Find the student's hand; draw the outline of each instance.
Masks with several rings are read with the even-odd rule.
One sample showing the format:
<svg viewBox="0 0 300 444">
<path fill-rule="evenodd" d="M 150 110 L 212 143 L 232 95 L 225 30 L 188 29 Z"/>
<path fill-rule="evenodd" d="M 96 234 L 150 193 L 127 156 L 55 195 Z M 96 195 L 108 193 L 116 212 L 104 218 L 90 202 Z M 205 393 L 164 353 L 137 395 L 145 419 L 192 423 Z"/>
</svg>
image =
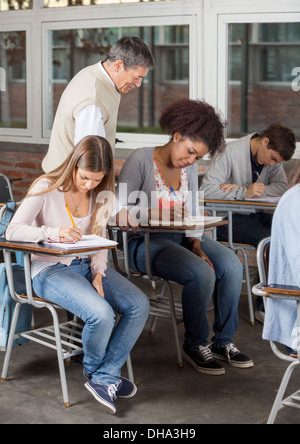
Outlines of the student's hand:
<svg viewBox="0 0 300 444">
<path fill-rule="evenodd" d="M 209 264 L 213 270 L 214 272 L 214 268 L 213 264 L 207 255 L 203 252 L 201 247 L 201 243 L 200 239 L 194 239 L 191 244 L 192 248 L 192 252 L 197 255 L 203 260 Z"/>
<path fill-rule="evenodd" d="M 124 230 L 124 229 L 128 232 L 130 227 L 134 233 L 135 232 L 139 229 L 139 224 L 135 217 L 129 212 L 124 208 L 123 208 L 117 213 L 116 218 L 116 223 L 120 228 Z"/>
<path fill-rule="evenodd" d="M 264 194 L 265 192 L 265 186 L 264 184 L 260 182 L 255 182 L 257 183 L 254 183 L 247 188 L 246 196 L 245 196 L 247 200 L 247 198 L 258 197 Z"/>
<path fill-rule="evenodd" d="M 235 184 L 225 183 L 221 185 L 220 186 L 219 188 L 224 192 L 231 192 L 235 190 L 235 189 L 239 187 L 239 185 Z"/>
<path fill-rule="evenodd" d="M 102 274 L 98 273 L 93 277 L 92 285 L 96 290 L 100 296 L 104 298 L 104 292 L 102 282 L 102 278 L 103 278 Z"/>
<path fill-rule="evenodd" d="M 82 232 L 79 228 L 72 226 L 70 227 L 64 227 L 60 228 L 59 235 L 60 241 L 63 242 L 75 242 L 79 241 L 82 237 Z"/>
</svg>

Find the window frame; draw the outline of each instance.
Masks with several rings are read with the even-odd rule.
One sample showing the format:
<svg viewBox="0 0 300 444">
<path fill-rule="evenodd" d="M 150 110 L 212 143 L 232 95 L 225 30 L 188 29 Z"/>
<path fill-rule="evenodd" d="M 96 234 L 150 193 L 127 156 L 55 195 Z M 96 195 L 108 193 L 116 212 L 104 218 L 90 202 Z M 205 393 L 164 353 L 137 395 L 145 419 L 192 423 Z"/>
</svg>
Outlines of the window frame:
<svg viewBox="0 0 300 444">
<path fill-rule="evenodd" d="M 32 117 L 33 107 L 31 90 L 32 78 L 32 53 L 29 48 L 30 48 L 30 43 L 32 39 L 32 29 L 30 23 L 23 23 L 20 28 L 20 24 L 13 24 L 5 23 L 1 25 L 1 32 L 25 32 L 26 36 L 26 46 L 25 50 L 26 54 L 26 67 L 25 71 L 26 75 L 25 79 L 26 91 L 26 119 L 27 123 L 26 128 L 0 128 L 0 140 L 2 135 L 8 137 L 12 136 L 20 138 L 28 138 L 32 136 Z M 15 79 L 16 84 L 22 81 L 19 79 Z M 6 74 L 6 80 L 8 77 L 6 72 Z"/>
<path fill-rule="evenodd" d="M 28 61 L 27 66 L 27 77 L 28 117 L 27 121 L 28 130 L 23 133 L 9 130 L 5 132 L 0 128 L 0 142 L 9 142 L 41 144 L 49 144 L 50 132 L 46 130 L 47 103 L 45 99 L 49 93 L 47 83 L 45 79 L 49 78 L 49 42 L 46 34 L 51 25 L 53 29 L 70 29 L 78 27 L 92 27 L 97 26 L 110 27 L 127 26 L 180 25 L 188 25 L 190 29 L 190 68 L 191 76 L 189 89 L 191 98 L 203 97 L 202 84 L 199 68 L 199 60 L 202 48 L 201 34 L 198 30 L 199 17 L 202 13 L 203 0 L 174 0 L 170 8 L 170 2 L 148 3 L 137 3 L 70 7 L 54 8 L 44 8 L 41 1 L 35 0 L 33 4 L 33 8 L 29 10 L 0 12 L 0 18 L 4 19 L 8 28 L 14 30 L 23 30 L 27 23 L 31 28 L 27 46 Z M 125 142 L 117 144 L 116 148 L 127 149 L 132 149 L 145 144 L 164 143 L 167 137 L 151 134 L 117 133 L 117 138 Z"/>
<path fill-rule="evenodd" d="M 300 3 L 296 0 L 288 0 L 283 6 L 281 0 L 274 0 L 271 2 L 264 0 L 259 1 L 253 0 L 252 4 L 231 0 L 212 0 L 210 5 L 204 2 L 204 15 L 206 18 L 204 25 L 204 32 L 208 43 L 204 49 L 204 62 L 206 69 L 204 73 L 204 88 L 206 100 L 218 109 L 227 119 L 228 103 L 228 50 L 229 46 L 228 27 L 230 23 L 285 23 L 300 22 Z M 295 159 L 300 159 L 300 142 L 296 143 L 296 151 L 293 157 Z M 226 138 L 227 142 L 235 139 Z"/>
<path fill-rule="evenodd" d="M 49 114 L 49 97 L 51 93 L 49 80 L 51 68 L 49 62 L 51 59 L 50 55 L 51 47 L 50 35 L 49 31 L 63 29 L 77 29 L 81 28 L 85 29 L 92 28 L 130 27 L 139 26 L 139 27 L 185 25 L 189 26 L 191 34 L 191 17 L 187 16 L 182 17 L 176 16 L 169 16 L 157 17 L 154 26 L 152 17 L 147 17 L 139 18 L 137 23 L 137 18 L 102 19 L 69 21 L 49 22 L 42 24 L 42 45 L 45 50 L 45 58 L 43 63 L 42 88 L 43 118 L 42 141 L 49 141 L 51 132 L 48 128 Z M 116 148 L 125 149 L 140 146 L 139 138 L 137 133 L 125 133 L 117 132 L 117 138 L 123 142 L 116 144 Z M 167 139 L 163 136 L 157 136 L 147 133 L 147 144 L 152 145 L 157 142 L 157 139 L 165 141 Z M 192 74 L 190 74 L 190 94 L 197 98 L 197 93 L 193 89 L 191 85 L 196 85 L 196 81 L 191 81 Z M 189 59 L 190 65 L 190 73 L 194 72 L 191 68 L 192 59 L 191 56 L 192 51 L 189 45 L 190 51 Z M 145 133 L 143 137 L 145 141 Z"/>
<path fill-rule="evenodd" d="M 10 142 L 40 144 L 49 144 L 49 138 L 42 135 L 45 104 L 41 103 L 45 85 L 43 78 L 47 61 L 43 28 L 50 22 L 63 22 L 101 20 L 105 21 L 105 27 L 113 25 L 121 20 L 132 26 L 140 26 L 147 22 L 164 25 L 172 24 L 177 25 L 188 24 L 190 29 L 189 38 L 190 83 L 189 94 L 191 99 L 204 99 L 218 110 L 227 118 L 227 58 L 228 42 L 227 23 L 236 23 L 238 18 L 243 23 L 251 22 L 255 23 L 264 22 L 300 22 L 300 5 L 299 0 L 287 0 L 283 5 L 282 0 L 253 0 L 249 2 L 237 0 L 175 0 L 171 2 L 159 2 L 101 5 L 81 7 L 49 8 L 43 8 L 40 0 L 34 0 L 32 9 L 19 11 L 12 11 L 0 12 L 1 21 L 5 22 L 5 29 L 12 30 L 22 30 L 28 27 L 27 44 L 27 79 L 28 117 L 27 121 L 28 129 L 23 136 L 18 130 L 4 134 L 4 130 L 0 128 L 0 142 Z M 128 133 L 118 133 L 116 137 L 126 142 L 116 147 L 130 150 L 147 144 L 162 143 L 166 140 L 164 136 Z M 300 143 L 297 143 L 297 150 L 295 158 L 300 158 Z"/>
</svg>

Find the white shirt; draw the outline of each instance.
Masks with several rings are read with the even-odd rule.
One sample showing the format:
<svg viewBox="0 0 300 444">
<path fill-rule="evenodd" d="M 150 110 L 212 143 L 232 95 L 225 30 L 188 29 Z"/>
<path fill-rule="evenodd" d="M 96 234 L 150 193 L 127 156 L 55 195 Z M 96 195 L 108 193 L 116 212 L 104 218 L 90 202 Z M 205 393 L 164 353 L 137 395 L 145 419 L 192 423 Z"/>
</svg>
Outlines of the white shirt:
<svg viewBox="0 0 300 444">
<path fill-rule="evenodd" d="M 74 146 L 84 137 L 88 135 L 98 135 L 105 138 L 106 136 L 103 120 L 103 117 L 99 108 L 95 105 L 88 105 L 81 110 L 76 117 L 75 121 L 75 125 Z M 107 77 L 114 86 L 113 81 L 103 67 L 101 62 L 99 62 L 99 66 L 102 71 Z"/>
<path fill-rule="evenodd" d="M 95 105 L 88 105 L 81 110 L 76 117 L 75 122 L 74 147 L 84 136 L 90 135 L 97 135 L 105 138 L 106 134 L 103 121 L 103 117 L 101 112 L 99 108 Z M 99 67 L 111 82 L 114 86 L 114 83 L 108 74 L 103 67 L 101 62 L 99 62 Z M 121 210 L 122 208 L 121 204 L 117 201 L 116 204 L 116 208 L 112 215 L 113 216 Z"/>
</svg>

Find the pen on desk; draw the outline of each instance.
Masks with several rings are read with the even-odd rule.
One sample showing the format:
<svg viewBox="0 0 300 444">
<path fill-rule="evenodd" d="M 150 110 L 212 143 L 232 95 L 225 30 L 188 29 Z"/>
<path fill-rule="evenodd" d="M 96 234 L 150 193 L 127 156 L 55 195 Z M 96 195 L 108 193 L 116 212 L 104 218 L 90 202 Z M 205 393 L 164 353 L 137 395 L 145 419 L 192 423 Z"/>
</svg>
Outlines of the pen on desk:
<svg viewBox="0 0 300 444">
<path fill-rule="evenodd" d="M 73 226 L 75 227 L 76 226 L 71 213 L 66 203 L 65 204 L 66 208 L 68 212 Z"/>
<path fill-rule="evenodd" d="M 262 183 L 260 176 L 258 172 L 259 171 L 255 171 L 255 172 L 257 176 L 257 182 Z"/>
</svg>

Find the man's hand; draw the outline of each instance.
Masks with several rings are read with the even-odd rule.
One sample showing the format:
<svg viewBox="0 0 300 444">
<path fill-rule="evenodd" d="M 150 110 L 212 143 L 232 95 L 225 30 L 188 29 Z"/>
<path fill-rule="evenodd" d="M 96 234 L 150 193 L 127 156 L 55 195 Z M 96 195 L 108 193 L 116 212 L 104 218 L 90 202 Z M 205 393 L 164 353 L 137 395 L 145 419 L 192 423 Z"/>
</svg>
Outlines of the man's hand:
<svg viewBox="0 0 300 444">
<path fill-rule="evenodd" d="M 239 188 L 239 185 L 235 184 L 226 183 L 222 184 L 221 184 L 219 188 L 224 192 L 231 192 L 235 190 L 237 188 Z"/>
<path fill-rule="evenodd" d="M 255 183 L 254 183 L 247 188 L 246 196 L 246 200 L 247 198 L 258 197 L 262 196 L 265 192 L 265 186 L 263 183 L 259 183 L 257 182 Z"/>
</svg>

